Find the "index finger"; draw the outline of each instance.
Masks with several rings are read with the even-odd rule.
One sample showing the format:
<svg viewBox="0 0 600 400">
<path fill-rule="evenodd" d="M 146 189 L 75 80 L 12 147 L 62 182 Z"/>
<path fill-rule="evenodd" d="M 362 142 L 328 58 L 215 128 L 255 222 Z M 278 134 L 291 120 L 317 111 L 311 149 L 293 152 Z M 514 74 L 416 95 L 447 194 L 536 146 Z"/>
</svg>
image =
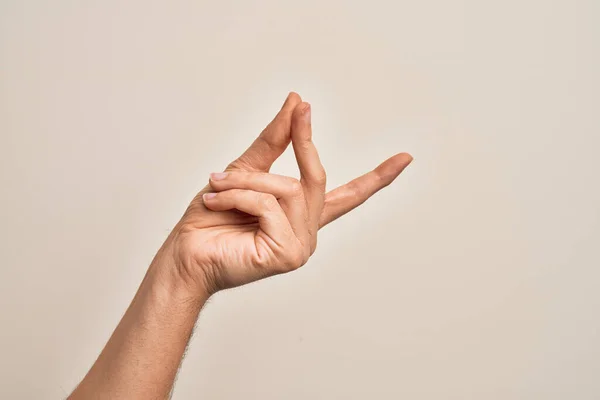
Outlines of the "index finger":
<svg viewBox="0 0 600 400">
<path fill-rule="evenodd" d="M 291 139 L 290 133 L 292 114 L 295 107 L 302 102 L 299 95 L 294 92 L 290 92 L 285 101 L 281 109 L 273 120 L 261 133 L 248 149 L 238 158 L 229 165 L 225 170 L 243 170 L 253 172 L 268 172 L 273 163 L 285 150 L 289 144 Z"/>
</svg>

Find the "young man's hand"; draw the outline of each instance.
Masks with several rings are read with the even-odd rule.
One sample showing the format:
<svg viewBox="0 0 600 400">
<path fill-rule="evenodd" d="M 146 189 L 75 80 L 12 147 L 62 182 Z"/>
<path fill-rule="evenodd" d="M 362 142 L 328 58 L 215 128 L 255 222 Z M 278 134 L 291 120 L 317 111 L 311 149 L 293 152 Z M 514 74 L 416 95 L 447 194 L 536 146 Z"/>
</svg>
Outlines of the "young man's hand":
<svg viewBox="0 0 600 400">
<path fill-rule="evenodd" d="M 278 114 L 247 151 L 223 172 L 211 174 L 209 184 L 193 200 L 174 231 L 171 250 L 178 270 L 189 283 L 211 294 L 219 290 L 242 285 L 269 276 L 293 270 L 305 264 L 316 248 L 318 229 L 359 205 L 380 189 L 393 181 L 412 159 L 409 154 L 401 153 L 389 159 L 373 171 L 326 194 L 326 174 L 312 140 L 311 107 L 292 92 Z M 268 173 L 272 164 L 285 150 L 291 140 L 300 171 L 301 180 Z"/>
<path fill-rule="evenodd" d="M 206 300 L 216 291 L 245 284 L 272 275 L 292 270 L 304 264 L 315 250 L 318 230 L 363 202 L 380 189 L 393 181 L 412 160 L 410 155 L 402 153 L 390 158 L 374 170 L 329 193 L 325 193 L 325 173 L 311 138 L 310 106 L 292 92 L 279 113 L 244 154 L 228 166 L 224 173 L 212 174 L 208 185 L 194 199 L 153 260 L 132 302 L 98 358 L 88 373 L 69 399 L 163 399 L 168 397 L 199 312 Z M 268 173 L 272 164 L 292 141 L 301 174 L 300 180 Z"/>
</svg>

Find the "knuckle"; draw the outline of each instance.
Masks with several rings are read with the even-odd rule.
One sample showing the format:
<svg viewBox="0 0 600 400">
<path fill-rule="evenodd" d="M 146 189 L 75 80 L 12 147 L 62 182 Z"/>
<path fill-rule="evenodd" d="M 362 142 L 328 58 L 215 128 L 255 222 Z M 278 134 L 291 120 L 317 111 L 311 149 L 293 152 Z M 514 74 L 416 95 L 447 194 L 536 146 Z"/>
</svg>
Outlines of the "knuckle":
<svg viewBox="0 0 600 400">
<path fill-rule="evenodd" d="M 321 170 L 317 172 L 313 178 L 314 183 L 320 186 L 325 186 L 327 182 L 327 178 L 326 173 L 324 169 L 321 169 Z"/>
<path fill-rule="evenodd" d="M 271 194 L 263 193 L 262 193 L 258 195 L 258 199 L 259 203 L 260 206 L 270 210 L 276 207 L 278 204 L 276 197 Z"/>
<path fill-rule="evenodd" d="M 248 161 L 248 157 L 245 155 L 243 155 L 238 158 L 229 164 L 224 170 L 228 172 L 233 171 L 239 171 L 246 170 L 250 168 L 250 165 Z"/>
<path fill-rule="evenodd" d="M 296 249 L 289 253 L 286 259 L 285 265 L 286 271 L 291 271 L 295 270 L 299 268 L 306 263 L 305 252 L 301 249 Z"/>
<path fill-rule="evenodd" d="M 248 180 L 248 172 L 244 171 L 237 171 L 233 172 L 230 172 L 227 177 L 227 181 L 230 186 L 236 187 L 243 188 Z"/>
<path fill-rule="evenodd" d="M 279 112 L 275 117 L 265 128 L 259 136 L 261 140 L 265 141 L 268 146 L 272 148 L 278 148 L 282 145 L 276 141 L 272 140 L 273 134 L 277 134 L 281 132 L 288 132 L 290 128 L 291 124 L 291 114 L 287 113 L 283 113 Z"/>
<path fill-rule="evenodd" d="M 291 179 L 290 186 L 290 194 L 293 196 L 297 196 L 303 193 L 303 189 L 302 185 L 299 180 L 295 179 Z"/>
<path fill-rule="evenodd" d="M 270 125 L 266 127 L 262 134 L 257 138 L 257 141 L 262 142 L 265 146 L 266 147 L 271 150 L 277 149 L 277 143 L 272 139 L 270 135 L 271 131 L 279 129 L 279 127 L 275 124 Z"/>
<path fill-rule="evenodd" d="M 310 152 L 313 146 L 313 144 L 311 140 L 311 137 L 306 135 L 301 135 L 297 145 L 299 149 L 306 153 Z"/>
<path fill-rule="evenodd" d="M 198 225 L 188 221 L 183 221 L 178 224 L 177 229 L 175 236 L 178 237 L 183 235 L 184 236 L 190 233 L 195 231 L 198 227 L 196 226 Z"/>
<path fill-rule="evenodd" d="M 363 187 L 357 183 L 355 182 L 351 182 L 349 183 L 348 184 L 348 189 L 356 196 L 360 198 L 362 198 L 365 193 L 365 191 Z"/>
</svg>

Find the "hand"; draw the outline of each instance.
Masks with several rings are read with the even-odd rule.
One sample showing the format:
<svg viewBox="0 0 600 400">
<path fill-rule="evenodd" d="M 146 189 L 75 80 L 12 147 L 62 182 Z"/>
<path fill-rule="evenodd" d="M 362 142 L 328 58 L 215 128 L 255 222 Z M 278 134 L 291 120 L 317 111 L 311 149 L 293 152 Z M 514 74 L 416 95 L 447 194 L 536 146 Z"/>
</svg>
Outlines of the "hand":
<svg viewBox="0 0 600 400">
<path fill-rule="evenodd" d="M 193 200 L 174 231 L 174 257 L 179 270 L 210 293 L 244 284 L 273 275 L 293 270 L 305 264 L 316 248 L 317 230 L 361 204 L 379 190 L 392 182 L 413 159 L 409 154 L 401 153 L 387 160 L 374 170 L 326 194 L 326 175 L 312 140 L 310 104 L 302 102 L 297 94 L 291 93 L 278 114 L 244 154 L 228 166 L 224 172 L 211 174 L 210 183 Z M 300 171 L 301 180 L 268 173 L 272 164 L 288 146 L 291 140 Z"/>
<path fill-rule="evenodd" d="M 153 260 L 132 302 L 100 355 L 86 376 L 69 398 L 74 399 L 100 398 L 129 399 L 167 398 L 172 391 L 174 380 L 200 310 L 210 295 L 219 290 L 241 285 L 275 274 L 292 270 L 304 264 L 315 249 L 318 229 L 359 205 L 380 189 L 393 181 L 412 159 L 409 154 L 399 154 L 387 160 L 373 171 L 325 195 L 325 173 L 311 138 L 310 106 L 292 92 L 278 114 L 244 154 L 228 166 L 224 173 L 211 174 L 210 184 L 196 196 Z M 267 173 L 273 163 L 292 141 L 301 175 L 300 180 Z"/>
</svg>

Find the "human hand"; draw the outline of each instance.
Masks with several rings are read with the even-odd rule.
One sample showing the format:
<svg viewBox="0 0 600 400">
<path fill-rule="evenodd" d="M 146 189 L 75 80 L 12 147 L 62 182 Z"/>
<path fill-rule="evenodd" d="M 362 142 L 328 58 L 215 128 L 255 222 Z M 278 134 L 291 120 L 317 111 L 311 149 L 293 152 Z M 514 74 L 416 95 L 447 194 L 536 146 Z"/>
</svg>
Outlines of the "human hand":
<svg viewBox="0 0 600 400">
<path fill-rule="evenodd" d="M 228 166 L 224 173 L 211 174 L 210 183 L 194 199 L 153 260 L 132 302 L 100 355 L 88 373 L 69 398 L 73 399 L 108 398 L 146 399 L 168 397 L 199 312 L 206 300 L 216 291 L 245 284 L 268 276 L 293 270 L 304 264 L 315 250 L 318 229 L 359 205 L 380 189 L 393 181 L 413 158 L 404 152 L 387 160 L 374 170 L 330 192 L 325 195 L 325 172 L 311 137 L 310 106 L 292 92 L 278 114 L 244 154 Z M 272 164 L 292 141 L 301 176 L 300 180 L 268 173 Z"/>
<path fill-rule="evenodd" d="M 318 230 L 364 202 L 375 193 L 392 182 L 413 159 L 408 153 L 401 153 L 389 158 L 374 170 L 326 194 L 326 175 L 312 140 L 310 104 L 302 102 L 297 94 L 291 93 L 278 114 L 244 154 L 228 166 L 224 172 L 211 174 L 209 184 L 193 200 L 171 236 L 171 249 L 178 271 L 186 278 L 210 293 L 252 282 L 272 275 L 291 271 L 305 264 L 316 248 Z M 300 180 L 268 173 L 272 164 L 288 146 L 291 139 L 301 176 Z"/>
</svg>

